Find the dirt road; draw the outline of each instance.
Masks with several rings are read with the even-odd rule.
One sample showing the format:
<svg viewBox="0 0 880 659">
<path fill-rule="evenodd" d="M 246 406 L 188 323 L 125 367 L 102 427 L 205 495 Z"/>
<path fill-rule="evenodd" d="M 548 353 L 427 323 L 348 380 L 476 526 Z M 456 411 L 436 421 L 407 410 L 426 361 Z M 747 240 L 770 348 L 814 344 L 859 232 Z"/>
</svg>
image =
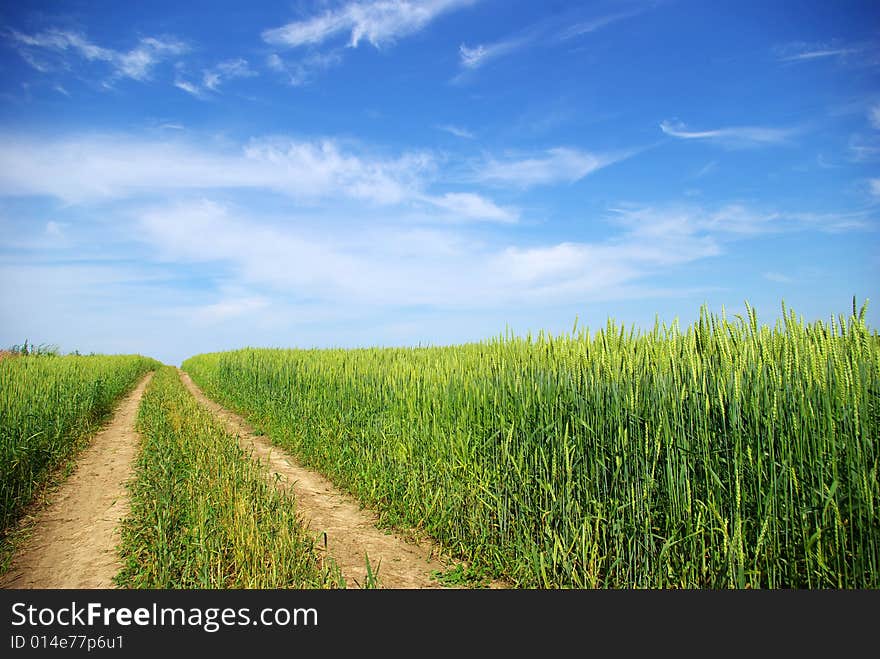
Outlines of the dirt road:
<svg viewBox="0 0 880 659">
<path fill-rule="evenodd" d="M 364 508 L 351 496 L 338 490 L 331 482 L 319 474 L 299 466 L 293 458 L 261 437 L 254 435 L 252 427 L 243 419 L 206 397 L 188 375 L 181 371 L 181 379 L 200 403 L 225 422 L 229 430 L 238 436 L 242 446 L 267 466 L 273 479 L 277 473 L 283 486 L 293 490 L 299 512 L 305 519 L 310 531 L 316 534 L 322 547 L 326 541 L 327 551 L 339 567 L 349 586 L 357 588 L 365 583 L 367 555 L 374 570 L 378 567 L 379 586 L 385 588 L 441 588 L 438 582 L 431 578 L 431 571 L 447 569 L 451 565 L 442 558 L 436 546 L 425 540 L 416 544 L 376 528 L 377 517 Z"/>
<path fill-rule="evenodd" d="M 119 539 L 119 524 L 129 509 L 128 493 L 125 483 L 132 476 L 133 462 L 138 450 L 138 436 L 134 428 L 139 403 L 152 374 L 148 374 L 117 407 L 109 424 L 97 433 L 78 459 L 75 471 L 58 489 L 51 504 L 39 511 L 32 523 L 33 533 L 14 555 L 10 568 L 0 579 L 0 588 L 114 588 L 113 578 L 120 568 L 116 550 Z"/>
</svg>

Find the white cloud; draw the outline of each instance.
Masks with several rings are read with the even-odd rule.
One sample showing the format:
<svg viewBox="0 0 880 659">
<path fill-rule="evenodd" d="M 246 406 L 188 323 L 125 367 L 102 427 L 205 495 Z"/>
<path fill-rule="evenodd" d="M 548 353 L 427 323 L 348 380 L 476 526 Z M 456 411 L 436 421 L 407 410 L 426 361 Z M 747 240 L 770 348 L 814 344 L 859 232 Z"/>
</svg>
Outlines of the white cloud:
<svg viewBox="0 0 880 659">
<path fill-rule="evenodd" d="M 267 66 L 271 69 L 280 72 L 286 71 L 286 68 L 283 61 L 278 54 L 272 52 L 267 58 Z"/>
<path fill-rule="evenodd" d="M 103 48 L 89 42 L 83 35 L 72 32 L 53 29 L 31 35 L 12 30 L 9 33 L 13 41 L 23 46 L 49 49 L 59 51 L 65 51 L 69 49 L 77 52 L 87 60 L 98 60 L 111 61 L 120 55 L 115 51 Z"/>
<path fill-rule="evenodd" d="M 791 283 L 795 281 L 793 278 L 785 274 L 771 271 L 772 272 L 764 272 L 763 277 L 768 280 L 779 283 Z"/>
<path fill-rule="evenodd" d="M 451 81 L 457 83 L 467 79 L 468 73 L 477 70 L 492 61 L 538 43 L 557 43 L 577 36 L 596 31 L 623 19 L 642 13 L 646 8 L 640 9 L 603 16 L 571 24 L 579 10 L 566 12 L 538 22 L 506 38 L 489 43 L 470 46 L 463 43 L 459 46 L 460 67 L 464 70 Z"/>
<path fill-rule="evenodd" d="M 775 128 L 759 126 L 739 126 L 700 131 L 688 130 L 686 125 L 680 122 L 663 121 L 659 124 L 662 132 L 672 137 L 683 139 L 704 140 L 716 142 L 724 146 L 735 148 L 740 147 L 782 144 L 787 143 L 797 130 L 789 128 Z"/>
<path fill-rule="evenodd" d="M 845 213 L 814 213 L 756 209 L 740 204 L 728 204 L 714 209 L 691 206 L 649 207 L 645 208 L 624 206 L 613 210 L 617 215 L 617 222 L 628 230 L 631 235 L 653 239 L 669 235 L 711 236 L 718 239 L 730 240 L 809 230 L 827 233 L 864 229 L 869 225 L 869 213 L 865 211 Z"/>
<path fill-rule="evenodd" d="M 55 140 L 4 135 L 0 141 L 0 195 L 49 195 L 71 202 L 123 197 L 158 191 L 235 188 L 266 189 L 303 200 L 339 197 L 381 204 L 397 204 L 419 199 L 435 168 L 433 156 L 421 152 L 407 152 L 391 158 L 356 152 L 332 140 L 298 141 L 280 138 L 251 140 L 238 150 L 214 150 L 182 141 L 148 141 L 113 135 L 93 135 Z"/>
<path fill-rule="evenodd" d="M 41 73 L 48 73 L 53 71 L 53 66 L 45 60 L 38 57 L 26 50 L 20 49 L 19 52 L 20 56 L 33 68 Z"/>
<path fill-rule="evenodd" d="M 698 179 L 703 177 L 709 174 L 717 169 L 718 164 L 718 160 L 712 160 L 701 168 L 694 174 L 694 178 Z"/>
<path fill-rule="evenodd" d="M 580 218 L 584 221 L 609 220 L 611 234 L 594 241 L 552 240 L 538 236 L 526 243 L 518 232 L 473 230 L 469 224 L 411 227 L 405 215 L 384 209 L 367 218 L 383 217 L 383 223 L 346 218 L 344 207 L 318 221 L 295 214 L 267 216 L 245 202 L 240 207 L 205 199 L 128 210 L 105 225 L 137 248 L 103 265 L 70 265 L 67 259 L 41 257 L 41 265 L 0 263 L 0 333 L 11 342 L 28 338 L 56 342 L 58 337 L 44 334 L 68 317 L 64 334 L 67 349 L 150 353 L 176 361 L 195 352 L 252 345 L 329 344 L 337 340 L 375 342 L 377 334 L 372 322 L 406 322 L 406 309 L 419 308 L 438 318 L 471 318 L 476 314 L 494 314 L 483 335 L 518 313 L 547 320 L 545 310 L 562 305 L 569 310 L 589 302 L 680 293 L 683 289 L 659 289 L 650 282 L 678 273 L 689 263 L 721 256 L 733 247 L 774 233 L 823 230 L 836 221 L 845 225 L 849 219 L 758 209 L 746 206 L 624 206 L 603 218 Z M 352 335 L 339 327 L 367 328 Z M 438 335 L 415 333 L 416 340 Z M 198 284 L 188 277 L 198 272 Z"/>
<path fill-rule="evenodd" d="M 850 156 L 850 160 L 857 162 L 869 162 L 877 160 L 880 156 L 880 140 L 874 135 L 870 135 L 866 136 L 858 134 L 854 134 L 850 136 L 848 144 L 848 149 Z"/>
<path fill-rule="evenodd" d="M 296 60 L 286 61 L 276 54 L 268 55 L 267 62 L 269 68 L 280 73 L 286 74 L 288 84 L 298 87 L 311 83 L 317 74 L 338 65 L 342 62 L 342 54 L 337 50 L 324 53 L 312 53 Z"/>
<path fill-rule="evenodd" d="M 696 206 L 670 207 L 626 207 L 615 210 L 608 218 L 614 230 L 608 239 L 594 242 L 564 242 L 517 246 L 498 236 L 494 242 L 475 241 L 465 229 L 414 230 L 395 223 L 384 228 L 367 225 L 341 232 L 331 224 L 323 228 L 289 219 L 272 221 L 205 200 L 155 208 L 141 215 L 141 239 L 153 245 L 164 260 L 178 263 L 207 262 L 224 264 L 232 271 L 232 280 L 245 291 L 266 288 L 290 296 L 336 304 L 377 304 L 381 306 L 427 305 L 468 308 L 528 301 L 541 304 L 566 299 L 599 299 L 635 287 L 653 275 L 696 260 L 718 256 L 734 243 L 776 233 L 811 230 L 827 231 L 834 218 L 782 212 L 768 212 L 739 205 L 711 208 Z"/>
<path fill-rule="evenodd" d="M 350 2 L 338 8 L 304 20 L 291 22 L 281 27 L 263 31 L 262 36 L 266 42 L 277 46 L 292 47 L 320 44 L 343 33 L 349 33 L 348 46 L 355 47 L 364 39 L 377 48 L 419 31 L 441 14 L 473 3 L 476 0 L 366 0 L 359 2 Z"/>
<path fill-rule="evenodd" d="M 838 43 L 808 43 L 799 42 L 789 44 L 776 48 L 778 60 L 782 62 L 804 62 L 814 60 L 833 58 L 843 58 L 863 52 L 865 48 L 860 45 L 843 46 Z"/>
<path fill-rule="evenodd" d="M 184 43 L 176 40 L 149 38 L 143 38 L 137 47 L 130 51 L 118 54 L 114 59 L 117 74 L 137 80 L 144 80 L 148 78 L 153 67 L 159 62 L 170 57 L 183 54 L 189 49 Z"/>
<path fill-rule="evenodd" d="M 874 196 L 880 198 L 880 178 L 874 178 L 869 181 L 869 185 L 870 193 Z"/>
<path fill-rule="evenodd" d="M 453 125 L 446 124 L 448 125 L 442 125 L 436 126 L 436 128 L 457 137 L 465 139 L 474 139 L 475 135 L 468 129 Z"/>
<path fill-rule="evenodd" d="M 433 194 L 428 191 L 437 178 L 437 164 L 430 153 L 406 152 L 393 157 L 381 156 L 344 146 L 333 140 L 297 141 L 283 138 L 253 139 L 238 149 L 210 149 L 182 140 L 138 140 L 115 135 L 91 136 L 58 140 L 0 137 L 0 196 L 49 195 L 71 203 L 130 198 L 147 194 L 193 191 L 250 189 L 277 192 L 310 207 L 317 202 L 365 202 L 379 206 L 398 206 L 409 214 L 412 222 L 517 222 L 518 211 L 500 206 L 484 196 L 468 190 Z M 487 175 L 499 177 L 498 171 Z"/>
<path fill-rule="evenodd" d="M 174 83 L 174 86 L 198 98 L 204 98 L 205 96 L 202 90 L 197 86 L 187 81 L 181 79 L 177 79 Z"/>
<path fill-rule="evenodd" d="M 292 296 L 343 298 L 367 296 L 371 298 L 383 295 L 381 287 L 375 290 L 377 277 L 384 281 L 383 265 L 365 266 L 362 257 L 350 254 L 329 236 L 315 238 L 301 235 L 294 229 L 275 226 L 251 217 L 237 217 L 223 205 L 204 200 L 196 203 L 186 203 L 157 208 L 142 214 L 140 226 L 143 238 L 154 245 L 164 260 L 183 262 L 224 262 L 232 265 L 238 277 L 248 286 L 258 284 L 285 291 Z"/>
<path fill-rule="evenodd" d="M 852 49 L 826 49 L 822 50 L 811 50 L 780 58 L 781 61 L 800 61 L 832 57 L 837 57 L 852 54 L 859 51 Z"/>
<path fill-rule="evenodd" d="M 209 96 L 208 92 L 219 93 L 220 86 L 231 80 L 258 76 L 257 72 L 253 71 L 246 60 L 241 58 L 222 61 L 213 67 L 203 70 L 201 84 L 197 84 L 178 77 L 175 82 L 175 86 L 200 99 L 207 99 Z"/>
<path fill-rule="evenodd" d="M 34 49 L 51 52 L 61 56 L 71 51 L 87 61 L 104 61 L 111 67 L 112 73 L 111 78 L 128 78 L 139 81 L 147 80 L 157 64 L 169 58 L 187 52 L 188 46 L 178 39 L 148 37 L 140 39 L 137 46 L 127 51 L 119 51 L 99 46 L 89 41 L 84 35 L 74 32 L 55 29 L 51 29 L 36 34 L 30 35 L 13 30 L 8 33 L 11 41 L 17 48 L 24 59 L 40 72 L 49 72 L 53 66 L 34 56 Z M 61 65 L 64 69 L 69 64 L 62 59 Z"/>
<path fill-rule="evenodd" d="M 550 149 L 530 157 L 499 160 L 491 158 L 478 166 L 474 176 L 476 180 L 487 183 L 511 185 L 517 187 L 528 187 L 558 183 L 573 183 L 621 158 L 612 156 L 595 154 L 568 147 L 559 147 Z"/>
<path fill-rule="evenodd" d="M 470 48 L 463 44 L 460 45 L 459 50 L 460 60 L 461 66 L 467 69 L 474 70 L 481 67 L 490 61 L 499 57 L 512 53 L 528 44 L 532 39 L 523 38 L 521 39 L 513 39 L 501 41 L 489 44 L 480 45 Z"/>
<path fill-rule="evenodd" d="M 204 71 L 203 78 L 203 86 L 212 91 L 217 91 L 221 84 L 233 79 L 253 77 L 259 75 L 250 68 L 246 59 L 238 58 L 221 62 L 211 69 Z"/>
<path fill-rule="evenodd" d="M 184 263 L 224 263 L 237 285 L 244 289 L 260 289 L 326 304 L 374 304 L 382 306 L 431 305 L 469 308 L 505 304 L 526 298 L 541 299 L 553 294 L 553 287 L 565 287 L 574 279 L 596 291 L 604 285 L 621 284 L 639 273 L 632 263 L 621 262 L 628 247 L 555 246 L 526 249 L 485 246 L 456 231 L 412 231 L 398 227 L 352 230 L 342 236 L 331 227 L 316 233 L 312 226 L 308 234 L 295 222 L 274 223 L 246 214 L 235 213 L 225 206 L 207 200 L 158 208 L 143 214 L 140 222 L 141 238 L 154 246 L 165 261 Z M 693 250 L 687 250 L 687 258 L 699 258 Z M 565 255 L 564 268 L 559 264 Z"/>
<path fill-rule="evenodd" d="M 875 129 L 880 130 L 880 103 L 877 103 L 869 109 L 868 117 L 871 124 Z"/>
<path fill-rule="evenodd" d="M 564 29 L 557 37 L 563 40 L 570 39 L 585 34 L 591 33 L 621 20 L 641 14 L 643 10 L 633 10 L 635 11 L 624 12 L 608 15 L 585 21 L 579 22 Z"/>
<path fill-rule="evenodd" d="M 518 218 L 518 214 L 513 210 L 500 207 L 493 202 L 477 194 L 471 193 L 447 193 L 438 197 L 425 197 L 424 199 L 430 203 L 451 213 L 455 218 L 463 220 L 481 220 L 499 222 L 515 222 Z"/>
</svg>

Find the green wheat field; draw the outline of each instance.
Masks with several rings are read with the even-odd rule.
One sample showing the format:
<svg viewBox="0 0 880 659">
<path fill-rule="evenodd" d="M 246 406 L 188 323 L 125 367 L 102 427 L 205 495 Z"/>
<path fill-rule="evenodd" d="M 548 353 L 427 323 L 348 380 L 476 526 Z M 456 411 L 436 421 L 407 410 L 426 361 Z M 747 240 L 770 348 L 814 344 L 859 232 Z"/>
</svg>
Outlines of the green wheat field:
<svg viewBox="0 0 880 659">
<path fill-rule="evenodd" d="M 247 349 L 193 356 L 181 366 L 209 396 L 246 417 L 266 437 L 379 513 L 384 526 L 422 530 L 467 565 L 465 579 L 499 578 L 518 588 L 862 589 L 880 587 L 880 336 L 865 325 L 865 308 L 810 324 L 786 309 L 772 327 L 759 322 L 753 310 L 733 318 L 704 311 L 691 327 L 660 323 L 643 332 L 612 322 L 597 331 L 577 327 L 563 335 L 500 336 L 478 343 L 445 347 L 350 349 Z M 137 424 L 143 439 L 120 551 L 125 567 L 117 578 L 119 585 L 137 588 L 330 588 L 344 585 L 299 527 L 294 502 L 262 477 L 257 466 L 208 412 L 203 411 L 181 384 L 174 370 L 142 356 L 45 355 L 10 356 L 0 361 L 0 524 L 9 533 L 42 483 L 106 417 L 115 402 L 150 370 L 157 371 L 141 404 Z"/>
</svg>

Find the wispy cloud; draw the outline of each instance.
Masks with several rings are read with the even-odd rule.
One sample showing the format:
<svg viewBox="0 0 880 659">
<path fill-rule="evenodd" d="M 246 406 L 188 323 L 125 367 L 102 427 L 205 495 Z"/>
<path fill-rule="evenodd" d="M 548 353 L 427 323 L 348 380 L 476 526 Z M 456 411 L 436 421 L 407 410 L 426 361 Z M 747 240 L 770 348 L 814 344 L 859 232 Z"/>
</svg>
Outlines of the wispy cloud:
<svg viewBox="0 0 880 659">
<path fill-rule="evenodd" d="M 813 231 L 825 233 L 837 233 L 868 228 L 871 223 L 870 211 L 831 213 L 817 213 L 755 208 L 739 203 L 733 203 L 714 208 L 690 206 L 657 206 L 653 207 L 623 206 L 612 210 L 618 214 L 617 221 L 632 234 L 644 237 L 683 234 L 694 236 L 709 236 L 722 241 L 802 231 Z"/>
<path fill-rule="evenodd" d="M 507 223 L 514 222 L 518 219 L 518 213 L 510 209 L 500 207 L 484 197 L 474 193 L 447 193 L 441 196 L 425 197 L 426 201 L 449 212 L 453 218 L 461 221 L 472 220 L 478 220 Z"/>
<path fill-rule="evenodd" d="M 179 76 L 175 82 L 175 86 L 201 99 L 207 98 L 209 93 L 219 93 L 221 86 L 231 80 L 242 78 L 256 77 L 258 73 L 250 68 L 247 60 L 242 58 L 223 61 L 210 68 L 203 69 L 200 84 L 188 81 Z"/>
<path fill-rule="evenodd" d="M 756 239 L 772 233 L 825 229 L 815 218 L 794 213 L 768 212 L 737 204 L 716 208 L 697 206 L 643 206 L 618 208 L 606 218 L 615 229 L 607 239 L 593 242 L 564 241 L 525 245 L 514 244 L 502 236 L 489 243 L 475 241 L 459 228 L 425 231 L 393 226 L 386 229 L 354 228 L 342 240 L 331 226 L 324 232 L 304 234 L 294 223 L 274 223 L 208 200 L 154 208 L 140 216 L 141 239 L 153 244 L 163 259 L 182 263 L 201 262 L 224 263 L 231 269 L 231 279 L 241 290 L 294 291 L 308 299 L 396 307 L 417 304 L 445 308 L 468 308 L 515 304 L 551 304 L 560 300 L 606 299 L 624 294 L 672 267 L 724 254 L 733 243 Z"/>
<path fill-rule="evenodd" d="M 491 157 L 475 166 L 474 179 L 485 183 L 507 185 L 524 188 L 559 183 L 573 183 L 600 169 L 626 157 L 625 155 L 596 154 L 568 147 L 558 147 L 524 157 L 510 157 L 503 159 Z"/>
<path fill-rule="evenodd" d="M 492 61 L 538 44 L 557 44 L 575 37 L 597 31 L 621 20 L 641 14 L 650 7 L 644 6 L 633 10 L 595 17 L 584 20 L 577 20 L 583 13 L 581 9 L 572 10 L 540 21 L 502 39 L 487 43 L 470 46 L 463 43 L 459 45 L 459 60 L 462 71 L 452 79 L 452 83 L 459 83 L 467 79 L 469 75 Z"/>
<path fill-rule="evenodd" d="M 74 32 L 52 29 L 31 35 L 12 30 L 8 33 L 13 42 L 23 47 L 41 48 L 58 51 L 64 51 L 71 50 L 88 60 L 96 60 L 111 61 L 120 56 L 118 52 L 95 45 L 90 42 L 82 35 Z"/>
<path fill-rule="evenodd" d="M 718 164 L 718 160 L 712 160 L 701 168 L 694 174 L 693 178 L 698 179 L 703 177 L 709 174 L 717 169 Z"/>
<path fill-rule="evenodd" d="M 644 8 L 629 11 L 616 13 L 581 21 L 563 29 L 558 35 L 559 39 L 564 40 L 571 39 L 582 35 L 591 33 L 617 22 L 643 13 Z"/>
<path fill-rule="evenodd" d="M 177 79 L 174 83 L 175 87 L 196 97 L 201 99 L 206 98 L 204 91 L 198 86 L 185 80 Z"/>
<path fill-rule="evenodd" d="M 137 80 L 144 80 L 148 78 L 153 67 L 159 62 L 170 57 L 180 55 L 187 52 L 188 48 L 184 43 L 176 40 L 150 38 L 141 39 L 140 44 L 132 50 L 119 54 L 114 60 L 118 76 L 122 75 Z"/>
<path fill-rule="evenodd" d="M 327 52 L 316 52 L 295 60 L 284 60 L 277 53 L 270 54 L 267 58 L 267 66 L 274 71 L 285 74 L 287 83 L 297 87 L 306 85 L 312 82 L 318 74 L 340 64 L 343 58 L 340 50 L 334 50 Z"/>
<path fill-rule="evenodd" d="M 839 49 L 830 49 L 808 50 L 792 55 L 780 57 L 780 61 L 789 62 L 807 61 L 817 59 L 846 56 L 859 52 L 858 50 L 845 48 Z"/>
<path fill-rule="evenodd" d="M 457 137 L 465 139 L 474 139 L 475 135 L 469 130 L 465 128 L 453 125 L 445 124 L 447 125 L 442 125 L 436 126 L 436 128 Z"/>
<path fill-rule="evenodd" d="M 205 71 L 203 75 L 203 85 L 207 88 L 213 91 L 217 91 L 220 85 L 234 79 L 254 77 L 259 75 L 250 68 L 247 60 L 242 58 L 237 58 L 221 62 L 212 68 Z"/>
<path fill-rule="evenodd" d="M 779 128 L 760 126 L 738 126 L 699 131 L 689 130 L 685 124 L 681 122 L 664 121 L 659 124 L 662 132 L 669 136 L 681 139 L 702 140 L 714 142 L 730 148 L 785 144 L 797 133 L 797 129 L 789 128 Z"/>
<path fill-rule="evenodd" d="M 100 46 L 89 41 L 84 35 L 77 32 L 53 29 L 33 34 L 28 34 L 13 30 L 8 31 L 7 39 L 30 65 L 41 72 L 46 73 L 59 68 L 64 69 L 70 66 L 66 54 L 73 54 L 89 62 L 104 62 L 111 68 L 111 79 L 127 78 L 139 81 L 148 80 L 155 66 L 168 58 L 180 55 L 188 51 L 188 45 L 173 37 L 149 37 L 141 38 L 135 47 L 127 51 L 120 51 Z M 36 54 L 52 53 L 58 58 L 54 65 Z"/>
<path fill-rule="evenodd" d="M 433 157 L 423 152 L 406 152 L 395 158 L 383 158 L 346 149 L 334 140 L 299 141 L 281 138 L 251 140 L 239 149 L 215 150 L 182 141 L 150 141 L 111 135 L 91 135 L 57 140 L 6 136 L 0 138 L 0 195 L 50 195 L 70 202 L 127 197 L 157 190 L 179 190 L 260 188 L 303 199 L 342 195 L 348 198 L 383 204 L 398 203 L 421 195 L 425 177 L 433 168 Z"/>
<path fill-rule="evenodd" d="M 849 159 L 854 162 L 872 162 L 880 158 L 880 139 L 875 135 L 852 134 L 848 142 Z"/>
<path fill-rule="evenodd" d="M 878 103 L 869 108 L 868 115 L 869 121 L 874 129 L 880 130 L 880 103 Z"/>
<path fill-rule="evenodd" d="M 815 60 L 845 58 L 862 53 L 866 50 L 866 46 L 862 44 L 845 46 L 835 42 L 825 43 L 811 43 L 797 42 L 784 45 L 776 48 L 777 60 L 783 62 L 804 62 Z"/>
<path fill-rule="evenodd" d="M 874 178 L 869 181 L 869 189 L 871 194 L 876 197 L 880 198 L 880 178 Z"/>
<path fill-rule="evenodd" d="M 306 19 L 292 22 L 278 28 L 265 30 L 261 36 L 267 43 L 280 47 L 295 47 L 320 44 L 342 34 L 348 34 L 348 45 L 356 48 L 363 39 L 377 48 L 392 43 L 399 38 L 418 32 L 441 14 L 475 3 L 476 0 L 365 0 L 360 2 L 350 2 L 340 7 Z"/>
<path fill-rule="evenodd" d="M 490 61 L 499 57 L 507 55 L 520 49 L 529 44 L 533 40 L 532 36 L 501 41 L 469 47 L 462 43 L 459 48 L 460 62 L 462 67 L 466 69 L 473 70 L 480 68 Z"/>
<path fill-rule="evenodd" d="M 223 203 L 207 198 L 131 208 L 106 225 L 134 246 L 137 256 L 121 267 L 118 260 L 83 266 L 42 253 L 40 264 L 0 262 L 0 301 L 4 322 L 0 324 L 9 341 L 21 336 L 38 337 L 65 319 L 69 349 L 148 353 L 176 363 L 192 353 L 239 347 L 243 339 L 267 345 L 289 344 L 293 335 L 298 345 L 367 344 L 377 341 L 372 319 L 387 321 L 414 307 L 458 323 L 477 314 L 491 313 L 487 333 L 518 313 L 546 319 L 546 309 L 561 305 L 570 310 L 584 303 L 693 293 L 693 287 L 658 288 L 654 282 L 695 262 L 718 258 L 774 232 L 807 231 L 819 228 L 815 218 L 745 207 L 627 205 L 607 216 L 582 218 L 588 222 L 609 221 L 612 231 L 604 238 L 591 241 L 537 239 L 534 243 L 503 227 L 490 233 L 462 224 L 428 228 L 408 226 L 408 217 L 381 209 L 384 222 L 348 222 L 345 210 L 316 224 L 294 214 L 266 215 L 246 201 L 237 206 L 225 193 Z M 442 339 L 423 324 L 400 341 Z M 723 285 L 725 277 L 720 274 L 701 286 Z M 187 273 L 198 272 L 199 284 L 194 289 Z M 367 325 L 365 330 L 353 333 L 341 328 Z"/>
<path fill-rule="evenodd" d="M 721 244 L 715 236 L 699 234 L 698 224 L 685 222 L 679 231 L 645 230 L 647 220 L 662 225 L 665 217 L 661 211 L 642 213 L 639 223 L 628 226 L 620 223 L 621 230 L 611 239 L 599 242 L 567 242 L 522 246 L 502 240 L 488 244 L 479 242 L 457 229 L 414 231 L 396 225 L 385 230 L 353 229 L 341 241 L 331 226 L 321 233 L 304 233 L 293 223 L 274 223 L 207 199 L 151 209 L 141 215 L 138 236 L 154 246 L 163 260 L 182 263 L 223 263 L 231 270 L 225 278 L 244 290 L 266 290 L 269 296 L 292 291 L 308 299 L 335 303 L 368 303 L 388 307 L 423 305 L 438 307 L 480 308 L 517 303 L 547 304 L 562 299 L 593 299 L 620 294 L 621 290 L 667 267 L 721 254 Z"/>
</svg>

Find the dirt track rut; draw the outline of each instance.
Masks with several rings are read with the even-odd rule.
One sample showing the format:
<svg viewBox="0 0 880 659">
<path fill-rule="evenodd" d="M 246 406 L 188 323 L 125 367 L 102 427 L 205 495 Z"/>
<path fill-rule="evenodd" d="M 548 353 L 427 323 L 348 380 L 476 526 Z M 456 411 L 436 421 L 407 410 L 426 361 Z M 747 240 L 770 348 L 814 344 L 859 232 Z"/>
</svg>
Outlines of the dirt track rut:
<svg viewBox="0 0 880 659">
<path fill-rule="evenodd" d="M 367 555 L 374 572 L 378 566 L 378 584 L 384 588 L 441 588 L 438 582 L 431 578 L 431 571 L 447 569 L 450 565 L 441 556 L 436 546 L 424 539 L 417 544 L 375 528 L 376 516 L 362 507 L 353 497 L 340 491 L 328 480 L 319 474 L 299 466 L 293 458 L 261 437 L 254 435 L 252 427 L 242 418 L 206 397 L 185 372 L 180 371 L 181 379 L 201 404 L 225 422 L 229 430 L 238 436 L 241 446 L 266 465 L 273 477 L 278 473 L 282 486 L 292 489 L 300 515 L 304 517 L 310 531 L 317 535 L 321 547 L 326 540 L 327 551 L 339 567 L 349 586 L 355 588 L 365 583 Z"/>
<path fill-rule="evenodd" d="M 152 374 L 147 375 L 117 407 L 109 424 L 95 435 L 88 446 L 79 456 L 75 470 L 61 485 L 55 493 L 51 504 L 37 512 L 32 522 L 33 533 L 16 552 L 9 569 L 0 579 L 0 588 L 92 588 L 103 589 L 115 587 L 112 580 L 121 566 L 116 552 L 120 522 L 129 510 L 128 492 L 125 483 L 131 476 L 139 441 L 134 427 L 139 403 Z"/>
</svg>

